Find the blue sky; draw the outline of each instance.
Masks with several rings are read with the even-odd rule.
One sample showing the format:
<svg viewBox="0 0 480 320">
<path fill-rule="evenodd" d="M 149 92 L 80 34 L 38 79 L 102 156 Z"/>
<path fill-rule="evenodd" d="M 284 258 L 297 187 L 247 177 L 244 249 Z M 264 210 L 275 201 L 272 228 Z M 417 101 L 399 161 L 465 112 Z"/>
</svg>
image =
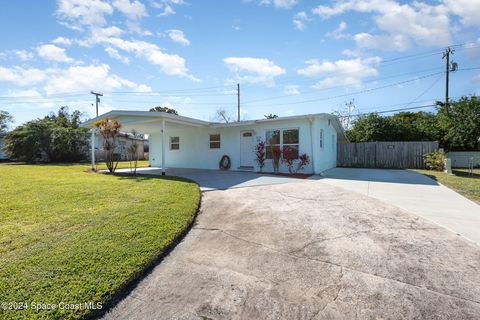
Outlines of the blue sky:
<svg viewBox="0 0 480 320">
<path fill-rule="evenodd" d="M 272 112 L 281 116 L 332 111 L 353 98 L 359 112 L 379 111 L 424 105 L 444 97 L 444 63 L 441 52 L 450 44 L 457 50 L 451 58 L 459 64 L 459 71 L 451 75 L 450 96 L 480 93 L 480 0 L 403 1 L 381 0 L 308 1 L 304 0 L 196 0 L 77 0 L 35 1 L 17 0 L 3 3 L 0 15 L 0 109 L 10 112 L 15 118 L 15 125 L 43 116 L 63 105 L 80 110 L 88 117 L 94 115 L 92 90 L 103 92 L 100 112 L 116 109 L 145 110 L 157 105 L 173 106 L 183 115 L 214 121 L 216 109 L 223 108 L 233 116 L 236 112 L 236 83 L 241 83 L 242 119 L 254 119 Z"/>
</svg>

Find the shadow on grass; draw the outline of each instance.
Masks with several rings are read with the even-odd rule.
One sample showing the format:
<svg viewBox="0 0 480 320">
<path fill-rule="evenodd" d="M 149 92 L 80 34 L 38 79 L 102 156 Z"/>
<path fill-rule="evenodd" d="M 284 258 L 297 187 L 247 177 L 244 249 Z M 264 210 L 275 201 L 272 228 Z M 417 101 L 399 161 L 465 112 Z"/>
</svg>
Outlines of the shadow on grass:
<svg viewBox="0 0 480 320">
<path fill-rule="evenodd" d="M 452 171 L 454 175 L 465 178 L 479 179 L 480 178 L 480 174 L 478 173 L 473 172 L 473 174 L 469 174 L 469 173 L 466 169 L 465 171 L 461 170 L 457 170 L 453 169 Z"/>
<path fill-rule="evenodd" d="M 153 180 L 159 180 L 176 181 L 181 182 L 194 183 L 198 185 L 198 183 L 190 179 L 185 178 L 183 177 L 173 176 L 169 176 L 165 175 L 165 176 L 152 175 L 142 174 L 138 174 L 134 175 L 129 173 L 115 173 L 113 174 L 107 173 L 104 174 L 109 175 L 117 178 L 120 180 L 135 180 L 135 181 L 140 183 L 141 182 Z"/>
</svg>

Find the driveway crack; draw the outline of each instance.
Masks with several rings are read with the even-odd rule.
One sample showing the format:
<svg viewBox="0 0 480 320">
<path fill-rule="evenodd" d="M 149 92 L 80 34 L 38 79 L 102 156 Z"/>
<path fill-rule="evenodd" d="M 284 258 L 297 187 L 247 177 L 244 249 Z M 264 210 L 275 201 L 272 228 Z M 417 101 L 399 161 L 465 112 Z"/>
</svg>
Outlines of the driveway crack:
<svg viewBox="0 0 480 320">
<path fill-rule="evenodd" d="M 396 282 L 405 285 L 414 287 L 421 290 L 425 290 L 434 294 L 445 296 L 456 299 L 480 305 L 480 301 L 475 300 L 461 297 L 454 295 L 446 293 L 439 292 L 433 289 L 426 287 L 403 281 L 393 278 L 386 276 L 368 272 L 345 266 L 344 265 L 327 260 L 325 260 L 309 257 L 298 255 L 287 252 L 265 245 L 261 243 L 243 238 L 235 235 L 227 231 L 218 228 L 196 227 L 192 228 L 194 229 L 206 231 L 220 232 L 224 234 L 240 241 L 264 248 L 282 255 L 297 259 L 303 259 L 327 264 L 335 266 L 341 269 L 343 275 L 343 270 L 347 270 L 379 278 Z M 335 299 L 335 301 L 338 297 L 338 294 Z"/>
</svg>

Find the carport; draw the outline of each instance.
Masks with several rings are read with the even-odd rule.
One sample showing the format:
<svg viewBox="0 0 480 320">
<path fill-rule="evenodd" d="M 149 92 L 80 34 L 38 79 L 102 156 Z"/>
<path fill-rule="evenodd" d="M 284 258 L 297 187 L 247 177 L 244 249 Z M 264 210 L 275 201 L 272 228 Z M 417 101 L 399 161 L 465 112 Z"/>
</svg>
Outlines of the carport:
<svg viewBox="0 0 480 320">
<path fill-rule="evenodd" d="M 168 129 L 175 128 L 182 126 L 193 127 L 208 127 L 211 123 L 204 121 L 162 112 L 123 111 L 110 111 L 110 112 L 89 120 L 82 124 L 81 126 L 87 128 L 95 128 L 95 122 L 105 119 L 109 119 L 118 121 L 122 124 L 121 128 L 123 132 L 130 132 L 134 130 L 140 133 L 149 134 L 161 133 L 161 159 L 160 174 L 165 176 L 166 161 L 165 163 L 166 145 L 166 133 Z M 91 150 L 95 148 L 93 136 L 92 135 Z M 94 167 L 94 157 L 92 157 L 92 167 Z"/>
</svg>

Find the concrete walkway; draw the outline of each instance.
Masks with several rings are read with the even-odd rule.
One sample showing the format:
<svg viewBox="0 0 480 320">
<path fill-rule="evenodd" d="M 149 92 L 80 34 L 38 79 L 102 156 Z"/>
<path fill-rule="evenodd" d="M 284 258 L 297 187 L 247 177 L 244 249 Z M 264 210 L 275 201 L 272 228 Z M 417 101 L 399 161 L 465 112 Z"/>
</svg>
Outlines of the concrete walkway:
<svg viewBox="0 0 480 320">
<path fill-rule="evenodd" d="M 199 169 L 177 168 L 169 168 L 165 171 L 167 175 L 182 177 L 190 179 L 195 181 L 199 184 L 202 191 L 219 190 L 223 190 L 233 188 L 249 187 L 254 186 L 269 185 L 286 183 L 298 181 L 298 179 L 289 177 L 261 174 L 254 172 L 242 171 L 229 171 L 211 170 Z M 139 168 L 137 171 L 142 174 L 161 175 L 161 168 L 155 167 L 150 167 L 148 168 Z M 321 176 L 313 176 L 309 179 L 315 180 L 319 180 Z M 129 172 L 131 169 L 123 169 L 121 170 L 117 170 L 117 172 Z"/>
<path fill-rule="evenodd" d="M 480 245 L 480 206 L 450 189 L 423 175 L 414 171 L 406 170 L 341 168 L 335 168 L 327 171 L 321 182 L 353 191 L 378 199 L 408 211 L 446 228 Z"/>
<path fill-rule="evenodd" d="M 105 316 L 106 319 L 126 320 L 175 319 L 356 319 L 480 319 L 480 250 L 477 246 L 428 221 L 372 198 L 318 181 L 300 182 L 205 192 L 202 197 L 202 208 L 196 224 L 186 237 L 165 260 L 154 269 L 130 294 Z"/>
</svg>

